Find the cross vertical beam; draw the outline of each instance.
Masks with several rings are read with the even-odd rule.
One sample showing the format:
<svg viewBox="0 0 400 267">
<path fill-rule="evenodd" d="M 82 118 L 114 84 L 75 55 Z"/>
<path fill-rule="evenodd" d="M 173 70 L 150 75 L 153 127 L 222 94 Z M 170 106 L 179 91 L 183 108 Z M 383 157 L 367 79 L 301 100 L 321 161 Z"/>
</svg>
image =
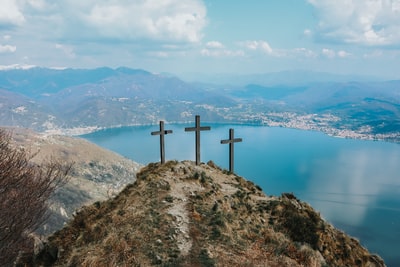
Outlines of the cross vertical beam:
<svg viewBox="0 0 400 267">
<path fill-rule="evenodd" d="M 151 135 L 160 135 L 160 150 L 161 164 L 164 164 L 165 162 L 165 144 L 164 137 L 165 135 L 174 132 L 171 130 L 164 130 L 164 121 L 160 121 L 159 126 L 159 131 L 151 132 Z"/>
<path fill-rule="evenodd" d="M 212 128 L 208 126 L 205 126 L 201 127 L 200 124 L 200 117 L 201 116 L 197 115 L 195 117 L 195 127 L 186 127 L 185 130 L 186 132 L 191 131 L 195 131 L 195 147 L 196 161 L 196 165 L 199 165 L 200 163 L 200 132 L 203 131 L 209 130 Z"/>
<path fill-rule="evenodd" d="M 234 129 L 230 128 L 232 129 L 229 129 L 229 139 L 225 140 L 221 140 L 221 144 L 229 144 L 229 170 L 232 174 L 234 171 L 234 143 L 238 142 L 242 142 L 242 138 L 234 138 Z"/>
</svg>

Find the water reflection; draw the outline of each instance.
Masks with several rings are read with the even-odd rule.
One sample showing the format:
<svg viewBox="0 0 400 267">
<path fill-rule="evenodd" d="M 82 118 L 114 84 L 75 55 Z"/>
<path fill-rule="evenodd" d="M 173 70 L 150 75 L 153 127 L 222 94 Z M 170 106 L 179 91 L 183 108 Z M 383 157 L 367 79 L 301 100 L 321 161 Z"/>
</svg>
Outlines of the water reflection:
<svg viewBox="0 0 400 267">
<path fill-rule="evenodd" d="M 226 139 L 229 128 L 235 128 L 235 135 L 244 139 L 235 148 L 235 171 L 240 175 L 252 180 L 263 188 L 264 193 L 278 195 L 284 192 L 293 192 L 301 199 L 308 202 L 320 212 L 322 216 L 339 228 L 359 239 L 368 249 L 381 255 L 388 266 L 400 266 L 399 246 L 400 230 L 400 145 L 378 142 L 332 138 L 320 133 L 278 128 L 230 125 L 212 125 L 212 130 L 201 135 L 201 161 L 213 160 L 223 168 L 228 168 L 228 147 L 220 144 L 220 139 Z M 141 163 L 145 164 L 159 160 L 159 144 L 158 139 L 150 135 L 151 131 L 157 130 L 157 126 L 151 127 L 134 127 L 122 129 L 113 129 L 85 136 L 91 141 Z M 168 125 L 168 129 L 173 129 L 173 134 L 166 136 L 166 159 L 194 160 L 194 135 L 183 131 L 185 125 Z"/>
<path fill-rule="evenodd" d="M 315 159 L 312 164 L 311 172 L 307 190 L 302 197 L 306 201 L 311 203 L 313 207 L 320 211 L 326 219 L 349 234 L 358 238 L 370 251 L 381 255 L 388 266 L 399 266 L 400 259 L 398 254 L 400 235 L 400 177 L 399 173 L 400 149 L 395 145 L 380 143 L 370 145 L 365 148 L 354 148 L 352 144 L 348 147 L 339 149 L 336 156 L 323 159 Z"/>
<path fill-rule="evenodd" d="M 377 201 L 389 194 L 396 194 L 400 186 L 400 180 L 396 179 L 398 171 L 398 164 L 400 161 L 400 155 L 399 151 L 392 151 L 389 155 L 387 149 L 374 148 L 376 149 L 344 149 L 338 152 L 337 156 L 321 160 L 316 159 L 313 165 L 312 172 L 308 183 L 309 198 L 317 202 L 317 208 L 324 211 L 324 215 L 328 218 L 342 218 L 343 223 L 350 224 L 360 224 L 365 218 L 368 209 L 373 207 L 378 208 Z"/>
</svg>

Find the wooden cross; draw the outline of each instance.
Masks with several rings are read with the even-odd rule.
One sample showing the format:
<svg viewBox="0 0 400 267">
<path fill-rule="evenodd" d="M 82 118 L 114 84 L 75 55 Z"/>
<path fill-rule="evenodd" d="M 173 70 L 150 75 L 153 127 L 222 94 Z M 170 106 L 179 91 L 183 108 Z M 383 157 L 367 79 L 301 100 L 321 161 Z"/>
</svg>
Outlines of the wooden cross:
<svg viewBox="0 0 400 267">
<path fill-rule="evenodd" d="M 221 144 L 229 144 L 229 170 L 232 174 L 234 171 L 234 143 L 237 142 L 242 142 L 242 138 L 234 138 L 234 129 L 230 128 L 232 129 L 229 129 L 229 139 L 225 140 L 221 140 Z"/>
<path fill-rule="evenodd" d="M 195 117 L 195 127 L 189 127 L 185 128 L 185 131 L 195 131 L 195 145 L 196 161 L 196 165 L 199 165 L 200 163 L 200 131 L 210 130 L 212 128 L 208 126 L 206 126 L 200 127 L 200 117 L 201 116 L 197 115 Z"/>
<path fill-rule="evenodd" d="M 164 148 L 165 144 L 164 139 L 164 135 L 174 132 L 171 130 L 164 130 L 164 121 L 160 121 L 160 130 L 155 132 L 151 132 L 151 135 L 160 135 L 160 150 L 161 164 L 164 164 L 165 162 L 165 150 Z"/>
</svg>

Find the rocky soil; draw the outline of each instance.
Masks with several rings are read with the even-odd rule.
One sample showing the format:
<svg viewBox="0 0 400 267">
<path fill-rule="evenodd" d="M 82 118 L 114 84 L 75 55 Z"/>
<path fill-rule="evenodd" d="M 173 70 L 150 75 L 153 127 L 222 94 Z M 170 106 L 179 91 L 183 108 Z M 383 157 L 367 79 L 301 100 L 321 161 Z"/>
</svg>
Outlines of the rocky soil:
<svg viewBox="0 0 400 267">
<path fill-rule="evenodd" d="M 271 197 L 262 192 L 261 188 L 250 181 L 221 169 L 212 162 L 198 166 L 189 161 L 180 162 L 170 161 L 165 164 L 149 164 L 138 173 L 136 182 L 128 185 L 115 197 L 82 208 L 64 228 L 53 235 L 42 246 L 42 250 L 31 260 L 31 264 L 50 266 L 293 266 L 386 266 L 379 256 L 371 254 L 353 238 L 338 230 L 322 219 L 317 211 L 291 194 L 284 194 L 279 197 Z"/>
</svg>

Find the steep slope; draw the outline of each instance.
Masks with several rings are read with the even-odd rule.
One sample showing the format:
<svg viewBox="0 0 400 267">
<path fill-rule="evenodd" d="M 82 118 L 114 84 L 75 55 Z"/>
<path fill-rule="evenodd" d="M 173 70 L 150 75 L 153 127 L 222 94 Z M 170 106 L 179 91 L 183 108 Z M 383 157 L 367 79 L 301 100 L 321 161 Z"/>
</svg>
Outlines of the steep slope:
<svg viewBox="0 0 400 267">
<path fill-rule="evenodd" d="M 309 205 L 298 200 L 291 194 L 284 194 L 280 197 L 267 197 L 258 186 L 240 177 L 222 170 L 211 162 L 197 166 L 192 162 L 186 161 L 182 162 L 170 161 L 163 165 L 151 164 L 141 170 L 135 183 L 127 186 L 117 197 L 103 202 L 97 202 L 80 210 L 66 227 L 52 235 L 36 258 L 36 264 L 60 266 L 263 266 L 385 266 L 382 260 L 376 255 L 372 255 L 354 239 L 335 229 L 321 218 Z"/>
<path fill-rule="evenodd" d="M 36 101 L 23 95 L 9 91 L 0 88 L 0 125 L 15 126 L 33 128 L 48 128 L 55 124 L 59 124 L 60 122 L 57 118 L 55 114 L 47 107 L 42 105 Z"/>
<path fill-rule="evenodd" d="M 82 139 L 57 135 L 45 135 L 34 132 L 30 130 L 19 128 L 5 128 L 11 131 L 14 145 L 23 148 L 33 155 L 32 161 L 39 165 L 51 159 L 62 162 L 72 162 L 73 166 L 68 183 L 58 190 L 55 194 L 50 203 L 51 214 L 42 229 L 37 230 L 42 234 L 48 234 L 63 227 L 64 223 L 71 219 L 72 215 L 76 209 L 100 200 L 104 200 L 119 193 L 126 185 L 135 181 L 137 172 L 141 166 L 138 164 L 117 154 L 99 147 Z"/>
</svg>

